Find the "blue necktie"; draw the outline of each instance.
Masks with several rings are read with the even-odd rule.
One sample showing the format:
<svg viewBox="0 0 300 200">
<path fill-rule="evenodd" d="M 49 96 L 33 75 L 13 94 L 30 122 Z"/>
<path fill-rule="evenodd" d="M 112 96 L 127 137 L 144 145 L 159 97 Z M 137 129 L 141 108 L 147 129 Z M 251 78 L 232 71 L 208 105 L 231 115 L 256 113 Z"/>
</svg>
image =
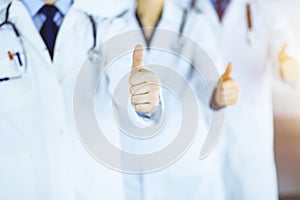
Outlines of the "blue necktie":
<svg viewBox="0 0 300 200">
<path fill-rule="evenodd" d="M 45 5 L 40 9 L 39 13 L 41 13 L 45 15 L 46 17 L 46 19 L 42 26 L 40 30 L 40 33 L 48 49 L 51 59 L 53 59 L 53 57 L 55 41 L 57 34 L 58 30 L 58 26 L 56 24 L 53 19 L 55 15 L 58 10 L 55 6 L 51 5 Z"/>
<path fill-rule="evenodd" d="M 218 15 L 220 21 L 222 21 L 225 11 L 227 8 L 230 2 L 230 0 L 211 0 L 212 3 Z"/>
</svg>

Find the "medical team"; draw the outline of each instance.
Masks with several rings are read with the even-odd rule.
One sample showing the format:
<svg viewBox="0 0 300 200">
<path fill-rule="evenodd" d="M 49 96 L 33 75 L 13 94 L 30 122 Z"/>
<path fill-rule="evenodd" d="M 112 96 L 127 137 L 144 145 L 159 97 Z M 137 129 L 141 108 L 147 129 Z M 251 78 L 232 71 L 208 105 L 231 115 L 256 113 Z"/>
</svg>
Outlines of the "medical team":
<svg viewBox="0 0 300 200">
<path fill-rule="evenodd" d="M 295 83 L 298 78 L 297 50 L 292 32 L 287 22 L 276 7 L 264 0 L 211 0 L 190 0 L 186 1 L 166 0 L 132 0 L 132 6 L 115 19 L 108 19 L 92 16 L 78 8 L 72 0 L 14 0 L 0 12 L 1 63 L 5 64 L 0 71 L 0 91 L 2 95 L 0 107 L 0 199 L 163 199 L 278 199 L 276 172 L 274 160 L 271 90 L 271 71 L 277 71 L 288 85 Z M 74 124 L 72 106 L 74 85 L 81 66 L 92 48 L 114 35 L 132 30 L 137 30 L 133 56 L 123 58 L 116 62 L 102 84 L 102 90 L 98 91 L 96 108 L 100 125 L 109 132 L 116 133 L 120 132 L 111 119 L 107 118 L 107 107 L 103 106 L 112 94 L 117 79 L 130 71 L 129 88 L 132 106 L 140 120 L 150 117 L 161 109 L 170 114 L 162 135 L 149 141 L 132 141 L 124 135 L 121 139 L 122 147 L 130 151 L 144 152 L 152 151 L 165 144 L 177 132 L 173 124 L 179 123 L 178 112 L 172 109 L 174 103 L 163 88 L 158 86 L 159 80 L 154 72 L 141 65 L 145 63 L 163 64 L 170 67 L 188 80 L 193 79 L 191 66 L 177 57 L 162 52 L 152 51 L 148 48 L 163 41 L 155 27 L 181 32 L 191 38 L 204 48 L 215 62 L 220 74 L 220 79 L 215 81 L 216 88 L 211 95 L 210 102 L 200 104 L 204 109 L 214 113 L 226 108 L 223 136 L 215 150 L 205 160 L 198 160 L 197 155 L 206 127 L 206 113 L 198 117 L 203 121 L 199 130 L 200 138 L 195 140 L 189 151 L 178 161 L 169 167 L 152 174 L 123 174 L 107 168 L 92 158 L 79 141 Z M 192 81 L 199 94 L 205 93 L 200 81 Z M 170 38 L 166 45 L 172 46 L 176 42 L 176 38 Z M 25 65 L 27 70 L 19 70 L 22 76 L 13 69 Z M 199 60 L 192 52 L 189 55 L 192 60 Z M 191 47 L 181 46 L 183 50 Z"/>
</svg>

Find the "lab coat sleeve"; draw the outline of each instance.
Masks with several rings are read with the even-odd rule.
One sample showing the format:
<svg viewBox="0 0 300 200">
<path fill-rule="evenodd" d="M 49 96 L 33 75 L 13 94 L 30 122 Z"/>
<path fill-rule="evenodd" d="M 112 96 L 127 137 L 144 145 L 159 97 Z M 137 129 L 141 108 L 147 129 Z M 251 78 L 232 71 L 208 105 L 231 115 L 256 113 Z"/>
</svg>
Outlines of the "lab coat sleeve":
<svg viewBox="0 0 300 200">
<path fill-rule="evenodd" d="M 162 93 L 160 93 L 160 102 L 158 106 L 158 109 L 153 114 L 149 115 L 144 113 L 136 112 L 133 105 L 129 103 L 128 108 L 129 111 L 128 114 L 133 123 L 137 126 L 142 127 L 146 127 L 150 125 L 155 125 L 160 124 L 163 118 L 163 100 Z M 124 21 L 125 20 L 123 20 L 119 18 L 114 18 L 116 19 L 99 19 L 98 22 L 99 31 L 97 31 L 101 34 L 98 36 L 99 40 L 99 44 L 100 44 L 112 38 L 123 31 L 124 30 L 126 25 Z M 111 52 L 103 52 L 104 57 L 110 57 Z M 101 63 L 105 64 L 105 61 Z M 130 66 L 130 64 L 127 65 Z"/>
<path fill-rule="evenodd" d="M 162 94 L 160 94 L 160 100 L 159 105 L 157 109 L 154 113 L 150 114 L 143 113 L 139 112 L 136 112 L 133 105 L 129 105 L 129 115 L 131 119 L 133 119 L 134 124 L 140 127 L 146 127 L 152 125 L 156 125 L 161 123 L 163 119 L 164 108 L 163 107 L 163 101 Z"/>
<path fill-rule="evenodd" d="M 193 68 L 194 71 L 192 79 L 192 86 L 193 86 L 199 101 L 202 106 L 202 109 L 206 123 L 209 123 L 209 119 L 211 119 L 213 112 L 211 111 L 215 110 L 211 108 L 211 101 L 213 93 L 218 81 L 219 77 L 219 73 L 216 67 L 215 68 L 215 64 L 211 58 L 204 54 L 203 49 L 198 49 L 198 52 L 196 49 L 194 58 L 193 63 L 195 66 L 199 66 L 201 69 L 201 71 L 198 71 Z"/>
<path fill-rule="evenodd" d="M 277 68 L 273 68 L 278 70 L 279 63 L 278 59 L 279 53 L 284 44 L 287 43 L 288 47 L 287 48 L 287 53 L 294 58 L 299 62 L 298 53 L 298 49 L 294 32 L 291 26 L 291 25 L 280 9 L 278 3 L 271 2 L 271 4 L 269 1 L 268 6 L 265 6 L 267 10 L 266 11 L 268 14 L 268 23 L 266 23 L 270 25 L 269 31 L 270 29 L 270 33 L 269 35 L 271 36 L 269 44 L 271 60 L 272 61 L 271 65 L 273 66 L 277 66 Z"/>
<path fill-rule="evenodd" d="M 214 89 L 215 88 L 220 77 L 221 71 L 223 67 L 224 63 L 221 56 L 220 49 L 217 43 L 216 35 L 212 31 L 211 27 L 206 19 L 203 14 L 195 14 L 193 21 L 197 21 L 198 26 L 192 31 L 192 39 L 198 44 L 195 48 L 193 59 L 194 70 L 197 68 L 202 70 L 198 71 L 202 76 L 202 78 L 205 83 L 201 83 L 200 79 L 198 74 L 198 78 L 194 76 L 194 80 L 193 81 L 196 86 L 195 88 L 198 90 L 197 94 L 200 101 L 204 104 L 206 112 L 210 112 L 211 104 L 211 100 Z M 208 88 L 210 92 L 209 96 L 200 92 L 204 90 L 207 93 Z M 197 73 L 195 70 L 194 75 Z M 206 89 L 203 87 L 208 87 Z"/>
<path fill-rule="evenodd" d="M 220 47 L 217 42 L 217 37 L 218 37 L 214 32 L 205 15 L 201 13 L 197 14 L 195 10 L 191 15 L 191 23 L 196 22 L 197 22 L 198 26 L 195 26 L 191 32 L 191 37 L 207 54 L 213 63 L 215 68 L 217 69 L 218 73 L 222 73 L 222 71 L 224 68 L 224 60 L 223 60 L 221 52 Z"/>
<path fill-rule="evenodd" d="M 195 49 L 195 53 L 193 59 L 193 64 L 196 66 L 204 66 L 200 69 L 202 69 L 204 77 L 209 85 L 216 85 L 217 82 L 221 73 L 224 68 L 224 63 L 220 49 L 219 45 L 217 43 L 217 37 L 213 31 L 211 26 L 210 26 L 209 22 L 206 18 L 203 13 L 197 14 L 194 12 L 191 17 L 190 20 L 197 22 L 198 26 L 195 26 L 193 30 L 191 30 L 191 38 L 199 45 Z"/>
</svg>

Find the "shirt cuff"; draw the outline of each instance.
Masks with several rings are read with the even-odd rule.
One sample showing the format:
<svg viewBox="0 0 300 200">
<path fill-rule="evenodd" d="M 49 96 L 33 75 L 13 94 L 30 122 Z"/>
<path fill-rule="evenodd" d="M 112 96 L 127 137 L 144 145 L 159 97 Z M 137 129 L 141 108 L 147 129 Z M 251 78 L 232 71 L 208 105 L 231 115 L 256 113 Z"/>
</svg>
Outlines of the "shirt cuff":
<svg viewBox="0 0 300 200">
<path fill-rule="evenodd" d="M 150 114 L 148 114 L 140 112 L 135 111 L 134 107 L 132 104 L 131 106 L 129 114 L 132 119 L 133 119 L 135 124 L 140 127 L 142 128 L 153 125 L 157 125 L 161 123 L 162 123 L 163 119 L 164 108 L 163 103 L 161 96 L 160 95 L 160 99 L 159 104 L 157 109 L 154 113 Z"/>
</svg>

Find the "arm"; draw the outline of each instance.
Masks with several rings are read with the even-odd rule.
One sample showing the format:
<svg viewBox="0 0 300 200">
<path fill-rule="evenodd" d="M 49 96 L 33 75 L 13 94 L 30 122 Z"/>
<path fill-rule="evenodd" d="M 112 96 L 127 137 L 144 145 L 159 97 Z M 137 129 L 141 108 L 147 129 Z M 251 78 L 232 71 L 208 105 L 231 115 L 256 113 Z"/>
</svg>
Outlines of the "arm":
<svg viewBox="0 0 300 200">
<path fill-rule="evenodd" d="M 269 3 L 266 7 L 268 15 L 268 24 L 271 24 L 270 30 L 271 34 L 270 48 L 270 52 L 271 56 L 272 64 L 279 67 L 277 69 L 282 79 L 289 82 L 294 82 L 298 80 L 299 76 L 299 68 L 298 61 L 296 60 L 298 53 L 298 49 L 296 44 L 296 40 L 291 26 L 286 18 L 281 11 L 278 5 Z"/>
<path fill-rule="evenodd" d="M 155 73 L 142 67 L 143 57 L 143 50 L 141 45 L 137 45 L 134 50 L 131 74 L 129 79 L 130 87 L 131 102 L 136 112 L 135 119 L 139 122 L 145 122 L 146 124 L 154 122 L 158 123 L 160 121 L 162 114 L 162 105 L 160 96 L 160 84 L 159 79 Z M 138 119 L 142 117 L 142 121 Z"/>
</svg>

